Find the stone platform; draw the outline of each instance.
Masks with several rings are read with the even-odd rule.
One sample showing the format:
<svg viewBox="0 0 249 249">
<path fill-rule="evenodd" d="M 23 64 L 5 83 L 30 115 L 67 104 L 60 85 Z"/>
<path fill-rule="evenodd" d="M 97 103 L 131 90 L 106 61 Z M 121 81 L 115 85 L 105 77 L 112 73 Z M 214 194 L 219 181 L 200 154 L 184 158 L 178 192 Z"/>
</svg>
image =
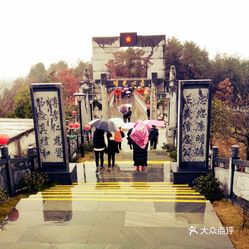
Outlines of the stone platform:
<svg viewBox="0 0 249 249">
<path fill-rule="evenodd" d="M 131 161 L 117 160 L 116 166 L 109 172 L 105 170 L 96 175 L 94 162 L 90 161 L 77 165 L 78 184 L 70 185 L 58 185 L 21 200 L 17 205 L 18 216 L 7 219 L 0 232 L 0 249 L 103 249 L 178 249 L 187 248 L 191 249 L 224 248 L 228 249 L 234 247 L 226 234 L 227 228 L 223 228 L 210 202 L 186 184 L 172 184 L 170 174 L 170 162 L 157 160 L 150 158 L 149 167 L 143 172 L 136 172 Z"/>
</svg>

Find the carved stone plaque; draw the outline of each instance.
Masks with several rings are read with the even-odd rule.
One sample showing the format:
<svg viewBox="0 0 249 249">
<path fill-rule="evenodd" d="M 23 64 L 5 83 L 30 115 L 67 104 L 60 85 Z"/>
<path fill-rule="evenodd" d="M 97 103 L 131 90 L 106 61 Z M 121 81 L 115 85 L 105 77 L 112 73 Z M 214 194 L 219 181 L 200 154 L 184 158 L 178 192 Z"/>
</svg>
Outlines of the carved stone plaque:
<svg viewBox="0 0 249 249">
<path fill-rule="evenodd" d="M 185 168 L 206 168 L 208 161 L 209 133 L 210 125 L 209 126 L 210 118 L 210 80 L 192 80 L 187 81 L 180 81 L 179 97 L 178 102 L 179 111 L 178 122 L 178 158 L 179 166 Z"/>
</svg>

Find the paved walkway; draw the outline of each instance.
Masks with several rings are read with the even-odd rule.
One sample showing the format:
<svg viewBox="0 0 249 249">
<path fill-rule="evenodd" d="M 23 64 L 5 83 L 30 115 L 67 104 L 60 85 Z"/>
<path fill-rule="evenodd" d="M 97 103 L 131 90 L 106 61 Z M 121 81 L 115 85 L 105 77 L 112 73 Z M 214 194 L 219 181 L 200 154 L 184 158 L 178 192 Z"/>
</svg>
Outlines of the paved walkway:
<svg viewBox="0 0 249 249">
<path fill-rule="evenodd" d="M 19 218 L 14 221 L 9 221 L 0 233 L 0 249 L 105 249 L 145 249 L 216 248 L 234 248 L 226 235 L 210 234 L 212 229 L 218 232 L 224 230 L 210 203 L 201 195 L 186 185 L 173 185 L 170 180 L 170 162 L 164 161 L 157 158 L 151 158 L 148 168 L 143 172 L 136 172 L 131 161 L 118 160 L 113 170 L 109 173 L 106 169 L 96 176 L 94 162 L 90 161 L 78 165 L 78 183 L 71 186 L 58 185 L 22 200 L 17 204 L 16 208 L 19 212 Z M 194 231 L 190 237 L 190 230 L 191 226 Z"/>
<path fill-rule="evenodd" d="M 89 161 L 77 164 L 78 183 L 72 186 L 58 185 L 21 200 L 16 207 L 20 215 L 7 221 L 0 232 L 0 249 L 180 249 L 185 248 L 190 249 L 219 248 L 226 249 L 233 248 L 232 244 L 226 234 L 226 228 L 223 228 L 210 202 L 187 185 L 173 185 L 171 179 L 171 164 L 168 160 L 164 151 L 160 149 L 166 132 L 161 129 L 158 150 L 149 152 L 149 165 L 144 172 L 136 172 L 132 160 L 132 152 L 129 148 L 124 138 L 123 150 L 118 154 L 115 167 L 109 173 L 105 162 L 105 170 L 99 174 L 95 175 L 95 165 L 93 158 Z M 146 119 L 136 106 L 133 110 L 132 122 L 136 118 Z M 114 107 L 112 115 L 120 115 Z M 130 98 L 123 101 L 130 102 Z"/>
</svg>

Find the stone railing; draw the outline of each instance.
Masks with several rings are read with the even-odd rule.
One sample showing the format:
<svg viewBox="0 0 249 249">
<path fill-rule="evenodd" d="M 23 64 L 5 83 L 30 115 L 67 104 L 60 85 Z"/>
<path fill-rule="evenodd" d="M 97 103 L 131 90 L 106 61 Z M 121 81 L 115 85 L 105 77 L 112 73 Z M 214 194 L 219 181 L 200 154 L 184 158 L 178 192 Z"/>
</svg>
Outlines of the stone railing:
<svg viewBox="0 0 249 249">
<path fill-rule="evenodd" d="M 212 155 L 211 160 L 211 167 L 214 173 L 216 178 L 220 181 L 224 189 L 227 193 L 230 198 L 241 198 L 249 202 L 249 161 L 239 159 L 239 146 L 233 145 L 231 148 L 231 154 L 230 158 L 219 157 L 218 152 L 218 147 L 213 147 Z"/>
<path fill-rule="evenodd" d="M 28 148 L 27 157 L 19 157 L 11 158 L 9 154 L 8 148 L 9 147 L 5 146 L 1 148 L 1 152 L 2 156 L 0 160 L 0 188 L 1 188 L 7 192 L 10 196 L 14 196 L 16 195 L 23 189 L 22 180 L 27 174 L 31 174 L 31 172 L 35 170 L 39 170 L 39 169 L 36 152 L 34 148 L 30 147 Z"/>
</svg>

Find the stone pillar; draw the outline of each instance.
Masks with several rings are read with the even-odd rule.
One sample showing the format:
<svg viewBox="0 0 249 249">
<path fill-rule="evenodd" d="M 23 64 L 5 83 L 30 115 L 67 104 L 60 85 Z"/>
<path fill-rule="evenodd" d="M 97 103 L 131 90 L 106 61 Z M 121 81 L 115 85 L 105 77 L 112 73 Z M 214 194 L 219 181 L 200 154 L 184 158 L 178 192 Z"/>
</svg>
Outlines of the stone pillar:
<svg viewBox="0 0 249 249">
<path fill-rule="evenodd" d="M 27 151 L 27 155 L 29 159 L 30 163 L 31 161 L 31 165 L 33 172 L 36 168 L 35 167 L 35 162 L 34 157 L 35 159 L 35 154 L 34 147 L 33 146 L 29 146 Z"/>
<path fill-rule="evenodd" d="M 87 91 L 85 100 L 86 110 L 86 115 L 87 113 L 86 119 L 86 123 L 89 123 L 91 119 L 91 109 L 89 97 L 89 91 L 88 93 Z"/>
<path fill-rule="evenodd" d="M 151 85 L 150 102 L 150 119 L 157 119 L 157 87 L 156 89 L 157 83 L 157 73 L 153 72 L 152 75 Z"/>
<path fill-rule="evenodd" d="M 211 163 L 210 161 L 211 165 L 211 169 L 214 175 L 215 175 L 215 164 L 214 160 L 219 157 L 219 150 L 217 146 L 213 146 L 212 148 L 211 159 Z"/>
<path fill-rule="evenodd" d="M 2 156 L 1 159 L 5 159 L 6 161 L 6 169 L 7 177 L 8 181 L 7 186 L 2 186 L 7 190 L 8 188 L 8 193 L 10 196 L 14 196 L 15 194 L 15 188 L 13 174 L 12 168 L 10 162 L 10 157 L 8 147 L 7 145 L 6 145 L 1 148 L 1 152 Z"/>
<path fill-rule="evenodd" d="M 81 105 L 81 114 L 82 120 L 80 120 L 80 121 L 82 125 L 83 128 L 87 123 L 89 123 L 90 120 L 86 117 L 88 116 L 87 112 L 86 97 L 85 95 L 82 99 L 83 100 L 79 102 L 81 103 L 77 103 Z M 83 89 L 82 87 L 78 90 L 82 93 L 83 93 Z"/>
<path fill-rule="evenodd" d="M 229 163 L 228 176 L 228 194 L 231 199 L 233 196 L 234 177 L 235 165 L 233 161 L 235 159 L 239 159 L 239 146 L 237 145 L 232 145 L 231 148 L 231 155 Z"/>
<path fill-rule="evenodd" d="M 178 169 L 174 173 L 174 183 L 187 183 L 192 185 L 194 180 L 201 175 L 209 173 L 209 138 L 210 130 L 211 108 L 211 87 L 212 81 L 208 79 L 204 80 L 183 80 L 179 81 L 178 102 L 178 118 L 177 129 L 178 127 L 177 136 L 178 141 L 177 144 L 177 159 Z"/>
<path fill-rule="evenodd" d="M 85 70 L 84 77 L 84 79 L 85 81 L 80 82 L 81 86 L 79 91 L 85 94 L 84 98 L 83 98 L 81 103 L 82 117 L 82 123 L 83 127 L 90 122 L 91 118 L 90 117 L 90 112 L 89 95 L 89 87 L 88 82 L 89 82 L 87 77 L 87 70 Z"/>
<path fill-rule="evenodd" d="M 101 91 L 102 107 L 102 111 L 103 119 L 108 119 L 109 117 L 108 106 L 109 108 L 108 103 L 107 89 L 106 85 L 107 79 L 107 74 L 101 74 Z"/>
<path fill-rule="evenodd" d="M 62 184 L 71 184 L 77 180 L 76 170 L 76 166 L 69 167 L 69 162 L 68 147 L 66 133 L 66 128 L 64 114 L 64 110 L 62 86 L 62 83 L 35 83 L 30 85 L 32 104 L 32 110 L 34 121 L 34 127 L 38 160 L 40 169 L 48 174 L 48 177 L 51 182 L 56 182 Z"/>
<path fill-rule="evenodd" d="M 239 159 L 239 146 L 237 145 L 232 145 L 231 148 L 231 157 L 235 159 Z"/>
<path fill-rule="evenodd" d="M 169 84 L 171 95 L 170 101 L 169 103 L 168 118 L 167 137 L 167 142 L 170 144 L 174 144 L 176 147 L 175 137 L 176 133 L 177 121 L 177 87 L 175 83 L 176 77 L 176 72 L 174 64 L 173 66 L 172 64 L 170 68 L 169 79 Z"/>
<path fill-rule="evenodd" d="M 8 146 L 3 146 L 1 149 L 1 151 L 2 157 L 0 158 L 5 159 L 9 158 L 9 153 Z"/>
</svg>

